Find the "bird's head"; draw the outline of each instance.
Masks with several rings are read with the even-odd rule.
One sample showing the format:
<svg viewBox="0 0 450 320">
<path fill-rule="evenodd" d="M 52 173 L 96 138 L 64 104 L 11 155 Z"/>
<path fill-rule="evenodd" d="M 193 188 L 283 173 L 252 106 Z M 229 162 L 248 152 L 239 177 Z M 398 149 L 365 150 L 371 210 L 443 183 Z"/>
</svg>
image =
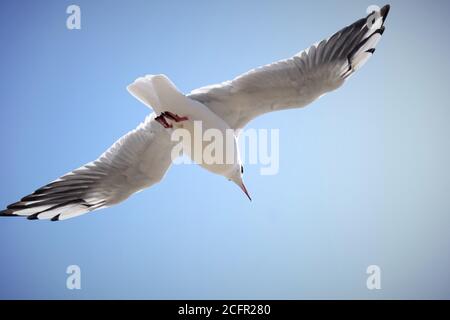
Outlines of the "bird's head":
<svg viewBox="0 0 450 320">
<path fill-rule="evenodd" d="M 240 187 L 242 191 L 243 191 L 250 201 L 252 201 L 252 200 L 243 181 L 243 176 L 244 170 L 243 165 L 239 163 L 240 164 L 235 165 L 229 175 L 227 175 L 228 180 L 233 182 Z"/>
</svg>

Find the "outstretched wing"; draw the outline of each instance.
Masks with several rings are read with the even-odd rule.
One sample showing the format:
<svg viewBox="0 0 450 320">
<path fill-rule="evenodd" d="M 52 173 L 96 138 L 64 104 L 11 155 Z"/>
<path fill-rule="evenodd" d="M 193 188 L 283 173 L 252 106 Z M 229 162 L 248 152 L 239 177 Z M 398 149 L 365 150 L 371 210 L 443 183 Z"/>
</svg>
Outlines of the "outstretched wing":
<svg viewBox="0 0 450 320">
<path fill-rule="evenodd" d="M 188 97 L 204 104 L 223 119 L 233 128 L 238 129 L 243 127 L 252 119 L 267 112 L 306 106 L 324 94 L 340 87 L 348 77 L 361 67 L 375 52 L 375 47 L 384 32 L 384 23 L 390 8 L 388 4 L 379 11 L 375 11 L 366 18 L 361 19 L 341 30 L 328 39 L 317 44 L 291 58 L 255 69 L 232 80 L 223 83 L 194 90 Z"/>
<path fill-rule="evenodd" d="M 133 194 L 160 181 L 164 176 L 171 164 L 171 148 L 172 144 L 169 133 L 159 123 L 154 120 L 156 114 L 152 114 L 138 127 L 121 138 L 96 160 L 63 176 L 55 181 L 37 190 L 33 193 L 23 198 L 19 202 L 9 205 L 6 210 L 0 211 L 0 216 L 24 216 L 30 219 L 50 219 L 56 221 L 75 217 L 94 210 L 111 206 L 123 201 Z"/>
</svg>

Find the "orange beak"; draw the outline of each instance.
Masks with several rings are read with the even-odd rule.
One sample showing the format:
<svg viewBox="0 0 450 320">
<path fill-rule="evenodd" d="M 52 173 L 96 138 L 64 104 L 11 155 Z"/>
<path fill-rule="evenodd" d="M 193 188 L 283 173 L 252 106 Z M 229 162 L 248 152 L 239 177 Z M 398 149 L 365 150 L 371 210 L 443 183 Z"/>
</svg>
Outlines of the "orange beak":
<svg viewBox="0 0 450 320">
<path fill-rule="evenodd" d="M 242 190 L 246 195 L 251 202 L 252 200 L 252 199 L 249 194 L 246 187 L 245 187 L 244 183 L 241 183 L 240 186 Z"/>
</svg>

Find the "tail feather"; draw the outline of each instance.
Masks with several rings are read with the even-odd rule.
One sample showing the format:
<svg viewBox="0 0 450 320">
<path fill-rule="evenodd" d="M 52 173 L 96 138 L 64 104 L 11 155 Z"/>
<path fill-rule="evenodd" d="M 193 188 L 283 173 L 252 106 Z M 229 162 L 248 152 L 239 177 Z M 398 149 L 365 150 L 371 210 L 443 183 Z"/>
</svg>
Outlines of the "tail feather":
<svg viewBox="0 0 450 320">
<path fill-rule="evenodd" d="M 158 96 L 154 87 L 151 74 L 146 76 L 136 79 L 133 83 L 128 86 L 127 89 L 131 95 L 132 95 L 138 100 L 147 106 L 152 109 L 157 108 L 161 105 Z"/>
<path fill-rule="evenodd" d="M 154 110 L 154 112 L 158 114 L 167 110 L 169 106 L 173 112 L 176 105 L 185 103 L 185 95 L 180 92 L 167 76 L 162 74 L 158 75 L 147 75 L 144 77 L 140 77 L 127 87 L 127 90 L 137 99 Z"/>
</svg>

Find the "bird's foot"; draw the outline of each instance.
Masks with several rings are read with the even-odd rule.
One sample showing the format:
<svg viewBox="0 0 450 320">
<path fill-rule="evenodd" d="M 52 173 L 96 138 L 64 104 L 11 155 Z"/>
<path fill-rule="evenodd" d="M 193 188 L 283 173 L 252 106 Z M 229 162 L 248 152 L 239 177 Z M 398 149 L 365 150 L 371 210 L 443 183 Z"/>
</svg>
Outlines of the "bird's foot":
<svg viewBox="0 0 450 320">
<path fill-rule="evenodd" d="M 162 115 L 178 123 L 179 122 L 181 122 L 189 120 L 190 119 L 186 116 L 180 116 L 171 112 L 167 111 L 165 112 L 163 112 Z"/>
<path fill-rule="evenodd" d="M 161 115 L 156 117 L 155 120 L 156 121 L 160 123 L 163 127 L 167 129 L 168 128 L 173 128 L 173 125 L 168 123 L 166 119 L 162 113 Z"/>
<path fill-rule="evenodd" d="M 189 118 L 185 116 L 183 116 L 183 117 L 168 111 L 164 112 L 163 112 L 158 116 L 154 119 L 158 122 L 165 128 L 173 128 L 173 125 L 167 120 L 173 121 L 177 123 L 189 120 Z"/>
</svg>

